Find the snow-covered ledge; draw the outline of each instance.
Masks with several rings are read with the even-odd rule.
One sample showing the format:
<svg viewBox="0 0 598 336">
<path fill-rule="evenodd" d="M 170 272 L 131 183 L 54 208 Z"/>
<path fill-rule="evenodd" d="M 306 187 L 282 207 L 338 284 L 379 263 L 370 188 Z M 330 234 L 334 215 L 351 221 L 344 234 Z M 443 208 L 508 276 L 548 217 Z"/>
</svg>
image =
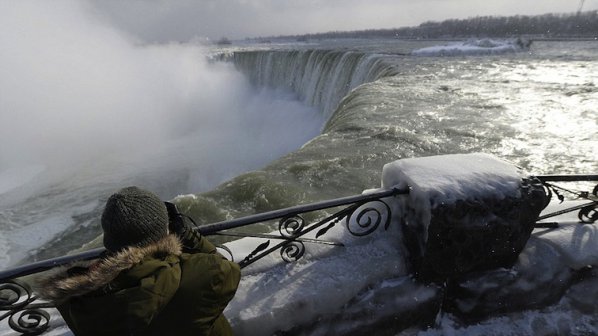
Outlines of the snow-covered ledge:
<svg viewBox="0 0 598 336">
<path fill-rule="evenodd" d="M 480 200 L 490 198 L 501 200 L 507 197 L 518 197 L 520 193 L 520 188 L 521 179 L 526 177 L 519 168 L 494 156 L 480 153 L 460 154 L 403 159 L 386 164 L 383 168 L 382 181 L 382 188 L 396 187 L 401 188 L 410 187 L 411 191 L 408 197 L 400 198 L 397 214 L 406 214 L 410 211 L 416 211 L 413 215 L 422 226 L 424 238 L 427 241 L 427 231 L 431 218 L 431 210 L 439 205 L 453 204 L 459 201 L 476 199 Z"/>
<path fill-rule="evenodd" d="M 398 160 L 383 166 L 382 188 L 410 188 L 410 195 L 398 199 L 397 207 L 393 212 L 396 221 L 401 223 L 406 247 L 409 251 L 416 275 L 429 280 L 443 281 L 446 277 L 454 277 L 473 270 L 512 265 L 528 240 L 536 219 L 546 202 L 545 194 L 539 181 L 531 179 L 522 170 L 510 163 L 489 154 L 475 153 L 446 155 Z"/>
</svg>

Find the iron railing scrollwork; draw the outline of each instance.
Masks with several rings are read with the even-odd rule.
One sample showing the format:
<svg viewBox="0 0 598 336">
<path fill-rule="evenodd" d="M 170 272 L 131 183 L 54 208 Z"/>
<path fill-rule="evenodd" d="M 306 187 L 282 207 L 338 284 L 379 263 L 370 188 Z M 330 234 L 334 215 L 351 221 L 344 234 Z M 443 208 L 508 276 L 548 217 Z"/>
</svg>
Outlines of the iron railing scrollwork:
<svg viewBox="0 0 598 336">
<path fill-rule="evenodd" d="M 544 227 L 551 228 L 558 227 L 558 223 L 554 222 L 550 223 L 542 222 L 541 221 L 571 212 L 578 211 L 578 218 L 582 224 L 591 224 L 598 221 L 598 183 L 594 186 L 591 192 L 574 190 L 558 185 L 552 182 L 564 183 L 569 182 L 598 182 L 598 175 L 548 175 L 544 176 L 536 176 L 542 183 L 546 189 L 549 200 L 555 197 L 562 203 L 565 199 L 565 193 L 574 197 L 574 198 L 585 202 L 556 211 L 548 213 L 538 217 L 538 222 L 537 227 Z"/>
<path fill-rule="evenodd" d="M 199 227 L 198 230 L 205 235 L 227 235 L 247 237 L 266 238 L 271 238 L 260 244 L 239 263 L 242 268 L 246 267 L 258 260 L 279 249 L 281 257 L 284 261 L 291 262 L 299 260 L 305 253 L 305 243 L 312 243 L 342 246 L 342 243 L 328 241 L 318 239 L 343 220 L 349 233 L 355 236 L 365 236 L 372 233 L 383 223 L 386 230 L 390 226 L 391 208 L 383 199 L 389 197 L 409 193 L 408 189 L 401 190 L 393 189 L 380 192 L 313 204 L 304 206 L 276 211 L 259 215 L 261 221 L 279 218 L 278 227 L 279 236 L 248 233 L 227 233 L 225 230 L 248 225 L 243 217 L 239 222 L 223 222 L 214 224 L 213 228 Z M 349 204 L 349 206 L 312 224 L 306 224 L 306 220 L 301 215 L 310 212 L 332 208 Z M 314 238 L 305 238 L 306 235 L 317 230 Z M 271 245 L 272 238 L 280 241 Z M 249 220 L 251 224 L 256 222 Z"/>
<path fill-rule="evenodd" d="M 38 299 L 32 293 L 30 288 L 26 284 L 13 280 L 0 284 L 0 312 L 5 312 L 0 315 L 0 321 L 8 319 L 8 323 L 11 329 L 26 335 L 35 335 L 43 333 L 49 327 L 50 315 L 46 309 L 54 306 L 50 303 L 32 303 Z"/>
</svg>

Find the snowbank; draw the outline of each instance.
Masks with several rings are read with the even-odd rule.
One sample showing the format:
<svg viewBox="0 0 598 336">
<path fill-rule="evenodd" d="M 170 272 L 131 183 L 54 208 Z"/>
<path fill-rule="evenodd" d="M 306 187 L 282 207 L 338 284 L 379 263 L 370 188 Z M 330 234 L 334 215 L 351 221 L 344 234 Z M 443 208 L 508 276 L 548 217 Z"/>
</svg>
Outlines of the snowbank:
<svg viewBox="0 0 598 336">
<path fill-rule="evenodd" d="M 321 238 L 326 240 L 343 243 L 344 247 L 310 244 L 306 243 L 306 253 L 303 258 L 293 263 L 283 262 L 279 254 L 275 252 L 245 269 L 237 293 L 225 311 L 237 335 L 271 335 L 278 331 L 287 331 L 294 327 L 310 325 L 316 321 L 332 318 L 349 302 L 361 293 L 382 280 L 396 278 L 407 275 L 407 272 L 400 243 L 400 231 L 397 226 L 393 226 L 386 231 L 382 228 L 369 236 L 360 238 L 352 236 L 340 222 Z M 233 242 L 227 245 L 235 254 L 235 259 L 240 259 L 265 240 L 250 238 Z M 312 234 L 306 238 L 313 238 Z"/>
</svg>

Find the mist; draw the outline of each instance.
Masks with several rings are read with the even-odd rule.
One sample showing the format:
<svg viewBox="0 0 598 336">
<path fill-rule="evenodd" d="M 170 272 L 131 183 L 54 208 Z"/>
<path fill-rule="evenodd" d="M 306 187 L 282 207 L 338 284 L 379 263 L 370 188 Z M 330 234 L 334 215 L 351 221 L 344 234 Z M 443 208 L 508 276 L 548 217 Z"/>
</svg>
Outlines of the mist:
<svg viewBox="0 0 598 336">
<path fill-rule="evenodd" d="M 150 171 L 172 172 L 184 170 L 189 183 L 187 189 L 179 192 L 198 192 L 246 170 L 256 168 L 289 151 L 293 150 L 318 133 L 322 123 L 316 112 L 295 101 L 293 96 L 282 92 L 257 91 L 229 64 L 207 63 L 205 56 L 207 51 L 196 45 L 185 44 L 145 45 L 102 19 L 88 2 L 62 0 L 53 2 L 30 1 L 0 2 L 0 41 L 3 51 L 0 55 L 0 176 L 0 193 L 17 186 L 42 170 L 55 181 L 62 179 L 112 180 Z"/>
</svg>

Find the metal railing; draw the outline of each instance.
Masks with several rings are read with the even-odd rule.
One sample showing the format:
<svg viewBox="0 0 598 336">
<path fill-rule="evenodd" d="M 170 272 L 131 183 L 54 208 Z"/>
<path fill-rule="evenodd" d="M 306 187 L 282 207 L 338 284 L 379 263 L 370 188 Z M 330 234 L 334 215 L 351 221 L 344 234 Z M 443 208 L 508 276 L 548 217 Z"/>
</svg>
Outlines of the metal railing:
<svg viewBox="0 0 598 336">
<path fill-rule="evenodd" d="M 261 243 L 238 264 L 242 267 L 246 267 L 269 254 L 279 250 L 283 260 L 290 262 L 297 260 L 302 257 L 305 251 L 305 243 L 316 243 L 342 247 L 341 243 L 319 239 L 330 229 L 343 222 L 350 233 L 356 236 L 365 236 L 371 234 L 381 226 L 388 230 L 392 215 L 391 207 L 387 201 L 391 197 L 408 194 L 410 189 L 389 189 L 375 192 L 287 208 L 197 227 L 196 230 L 204 236 L 220 235 L 238 237 L 249 237 L 264 238 L 268 240 Z M 4 312 L 0 317 L 0 321 L 7 319 L 10 328 L 24 335 L 32 335 L 41 334 L 49 328 L 50 316 L 47 310 L 55 307 L 50 302 L 35 302 L 38 300 L 27 283 L 20 278 L 74 262 L 99 258 L 106 249 L 100 248 L 81 253 L 41 261 L 17 267 L 0 272 L 0 312 Z M 544 185 L 549 198 L 556 196 L 560 201 L 564 200 L 563 192 L 588 202 L 540 216 L 538 221 L 570 212 L 579 210 L 578 216 L 581 223 L 591 223 L 598 220 L 598 185 L 590 192 L 580 192 L 567 189 L 552 183 L 559 182 L 598 181 L 598 175 L 549 175 L 536 177 Z M 267 222 L 278 219 L 278 234 L 267 234 L 230 232 L 229 230 L 260 223 Z M 302 216 L 307 213 L 339 207 L 343 208 L 310 224 Z M 536 227 L 557 227 L 557 223 L 538 222 Z M 315 233 L 314 238 L 304 237 L 311 232 Z M 223 248 L 228 252 L 232 255 L 231 251 Z M 273 240 L 278 242 L 271 244 Z"/>
<path fill-rule="evenodd" d="M 338 223 L 344 222 L 349 232 L 356 236 L 364 236 L 374 232 L 380 225 L 386 229 L 390 226 L 391 208 L 385 199 L 410 193 L 408 189 L 389 189 L 361 195 L 352 196 L 282 209 L 202 226 L 194 228 L 204 236 L 219 235 L 264 238 L 269 240 L 260 244 L 239 263 L 241 268 L 246 267 L 267 255 L 278 250 L 285 261 L 292 262 L 302 257 L 305 251 L 305 243 L 316 243 L 342 247 L 342 244 L 318 239 Z M 50 316 L 47 310 L 54 307 L 52 303 L 47 302 L 35 303 L 38 300 L 27 283 L 18 279 L 26 276 L 46 271 L 53 268 L 79 261 L 98 259 L 106 249 L 100 248 L 81 253 L 41 261 L 17 267 L 0 272 L 0 311 L 6 312 L 0 316 L 0 321 L 7 319 L 11 329 L 26 335 L 34 335 L 42 333 L 49 328 Z M 227 232 L 229 230 L 265 222 L 278 220 L 278 235 L 266 234 Z M 311 224 L 307 224 L 302 215 L 316 211 L 340 207 L 342 209 Z M 316 231 L 315 238 L 304 238 L 306 234 Z M 270 240 L 276 240 L 279 242 L 270 246 Z M 229 252 L 225 247 L 219 246 Z"/>
<path fill-rule="evenodd" d="M 598 220 L 598 183 L 594 186 L 592 192 L 572 190 L 553 183 L 554 182 L 594 182 L 598 181 L 598 175 L 547 175 L 543 176 L 536 176 L 542 183 L 547 191 L 549 202 L 555 195 L 561 203 L 565 200 L 564 192 L 580 200 L 584 200 L 587 202 L 542 215 L 537 218 L 536 228 L 554 228 L 558 227 L 558 222 L 543 222 L 544 220 L 558 216 L 570 212 L 578 211 L 578 218 L 581 223 L 593 223 Z"/>
</svg>

